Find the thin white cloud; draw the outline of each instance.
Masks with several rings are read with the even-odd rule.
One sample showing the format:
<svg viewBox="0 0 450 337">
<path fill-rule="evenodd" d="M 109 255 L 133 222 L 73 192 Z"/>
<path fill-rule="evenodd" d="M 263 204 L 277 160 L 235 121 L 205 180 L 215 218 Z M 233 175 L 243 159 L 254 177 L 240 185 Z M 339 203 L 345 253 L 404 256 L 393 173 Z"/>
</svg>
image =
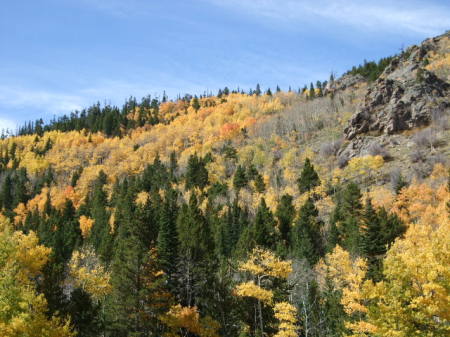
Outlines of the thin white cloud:
<svg viewBox="0 0 450 337">
<path fill-rule="evenodd" d="M 13 131 L 16 129 L 17 125 L 18 124 L 14 121 L 9 119 L 3 118 L 0 117 L 0 132 L 8 130 Z"/>
<path fill-rule="evenodd" d="M 450 6 L 438 5 L 425 0 L 421 2 L 400 0 L 396 1 L 379 0 L 375 2 L 355 0 L 320 0 L 314 1 L 306 0 L 204 0 L 213 4 L 246 12 L 253 15 L 272 20 L 295 22 L 302 28 L 307 30 L 312 28 L 307 26 L 301 26 L 301 23 L 307 22 L 311 23 L 315 20 L 329 20 L 315 22 L 322 26 L 332 23 L 336 23 L 373 31 L 390 31 L 394 33 L 405 32 L 417 33 L 427 35 L 433 35 L 441 33 L 450 28 Z"/>
<path fill-rule="evenodd" d="M 44 110 L 50 114 L 56 114 L 62 111 L 71 111 L 79 109 L 83 106 L 83 97 L 75 95 L 42 90 L 19 87 L 15 86 L 0 85 L 0 101 L 3 108 L 22 109 L 28 109 L 26 108 Z"/>
</svg>

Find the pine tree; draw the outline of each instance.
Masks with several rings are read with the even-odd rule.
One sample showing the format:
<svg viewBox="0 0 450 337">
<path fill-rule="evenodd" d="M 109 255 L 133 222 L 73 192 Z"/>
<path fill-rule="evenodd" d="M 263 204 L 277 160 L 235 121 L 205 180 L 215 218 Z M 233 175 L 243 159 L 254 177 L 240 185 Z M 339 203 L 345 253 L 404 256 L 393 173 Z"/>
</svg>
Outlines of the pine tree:
<svg viewBox="0 0 450 337">
<path fill-rule="evenodd" d="M 335 224 L 339 230 L 339 240 L 344 248 L 354 255 L 360 253 L 361 247 L 361 236 L 360 229 L 362 221 L 361 217 L 362 215 L 361 193 L 357 184 L 353 182 L 350 182 L 336 194 L 336 206 L 331 216 L 331 222 Z"/>
<path fill-rule="evenodd" d="M 315 98 L 315 91 L 313 83 L 311 81 L 309 92 L 309 98 L 311 99 Z"/>
<path fill-rule="evenodd" d="M 364 228 L 361 234 L 362 252 L 368 261 L 368 267 L 367 276 L 374 281 L 379 281 L 381 278 L 382 259 L 386 251 L 383 229 L 381 225 L 380 220 L 376 211 L 373 207 L 370 199 L 367 199 L 363 215 Z"/>
<path fill-rule="evenodd" d="M 312 267 L 324 253 L 324 245 L 322 239 L 322 222 L 318 220 L 318 211 L 312 198 L 308 198 L 304 205 L 303 205 L 299 211 L 299 216 L 296 222 L 292 235 L 292 245 L 294 251 L 299 258 L 306 258 Z"/>
<path fill-rule="evenodd" d="M 12 206 L 13 197 L 12 194 L 12 190 L 13 186 L 12 185 L 12 181 L 10 175 L 6 175 L 2 187 L 1 185 L 0 198 L 0 208 L 3 208 L 8 211 L 11 210 Z"/>
<path fill-rule="evenodd" d="M 178 237 L 177 233 L 176 224 L 173 220 L 172 213 L 172 209 L 170 201 L 166 201 L 163 205 L 160 212 L 159 223 L 159 231 L 157 241 L 157 252 L 160 264 L 162 268 L 170 278 L 174 273 L 176 269 L 176 264 L 178 252 Z"/>
<path fill-rule="evenodd" d="M 118 228 L 118 232 L 114 244 L 114 252 L 111 264 L 112 274 L 111 282 L 113 286 L 113 291 L 110 297 L 107 310 L 109 323 L 107 325 L 116 335 L 120 336 L 128 334 L 133 334 L 138 335 L 143 332 L 144 321 L 140 314 L 143 310 L 143 304 L 141 300 L 144 289 L 143 275 L 145 256 L 148 248 L 144 244 L 139 227 L 134 219 L 134 192 L 129 190 L 123 194 L 122 193 L 120 206 L 117 210 L 116 220 Z M 129 186 L 128 181 L 124 187 Z"/>
<path fill-rule="evenodd" d="M 245 170 L 241 165 L 238 165 L 233 180 L 233 187 L 238 191 L 247 185 L 248 181 Z"/>
<path fill-rule="evenodd" d="M 300 193 L 304 193 L 320 185 L 320 180 L 318 175 L 310 161 L 309 158 L 306 158 L 301 174 L 297 182 L 298 182 L 298 186 Z"/>
<path fill-rule="evenodd" d="M 110 215 L 107 209 L 108 203 L 106 192 L 104 191 L 104 187 L 107 181 L 107 177 L 105 173 L 101 171 L 94 184 L 92 195 L 91 210 L 90 210 L 94 223 L 91 229 L 88 241 L 96 250 L 96 251 L 105 262 L 109 262 L 111 258 L 111 245 L 113 240 L 110 231 L 109 219 Z"/>
<path fill-rule="evenodd" d="M 256 88 L 254 92 L 255 95 L 256 93 L 256 96 L 260 96 L 261 94 L 261 90 L 259 82 L 256 86 Z"/>
<path fill-rule="evenodd" d="M 253 231 L 254 238 L 256 245 L 271 249 L 274 249 L 277 239 L 275 228 L 275 221 L 272 213 L 267 206 L 264 198 L 261 198 L 260 204 L 257 211 L 254 222 Z"/>
<path fill-rule="evenodd" d="M 192 193 L 189 201 L 189 205 L 184 204 L 181 208 L 177 218 L 177 228 L 179 243 L 180 258 L 178 268 L 179 295 L 181 296 L 183 305 L 191 306 L 196 305 L 202 305 L 208 291 L 205 287 L 211 279 L 214 268 L 213 254 L 214 252 L 214 242 L 209 224 L 198 207 L 198 200 L 194 193 Z"/>
<path fill-rule="evenodd" d="M 206 158 L 202 159 L 195 154 L 189 157 L 186 175 L 186 189 L 190 189 L 194 187 L 198 187 L 202 189 L 208 185 L 208 172 L 206 168 Z"/>
<path fill-rule="evenodd" d="M 264 192 L 266 188 L 263 177 L 259 173 L 255 176 L 254 180 L 255 188 L 258 193 L 262 193 Z"/>
<path fill-rule="evenodd" d="M 291 228 L 295 215 L 295 209 L 293 205 L 293 198 L 290 194 L 286 194 L 281 197 L 276 210 L 275 215 L 278 219 L 279 229 L 281 236 L 282 240 L 284 241 L 285 245 L 289 245 Z"/>
<path fill-rule="evenodd" d="M 191 105 L 196 112 L 200 109 L 201 105 L 200 107 L 200 102 L 197 96 L 194 96 L 194 97 L 191 102 Z"/>
</svg>

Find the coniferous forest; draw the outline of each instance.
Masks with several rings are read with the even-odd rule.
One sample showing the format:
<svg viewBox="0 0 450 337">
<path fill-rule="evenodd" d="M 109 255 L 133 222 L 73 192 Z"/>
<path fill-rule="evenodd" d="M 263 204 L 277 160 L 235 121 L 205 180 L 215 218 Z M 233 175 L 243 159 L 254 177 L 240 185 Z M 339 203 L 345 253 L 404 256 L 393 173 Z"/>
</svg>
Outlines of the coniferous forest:
<svg viewBox="0 0 450 337">
<path fill-rule="evenodd" d="M 345 135 L 352 116 L 367 99 L 365 91 L 383 81 L 392 67 L 412 61 L 417 45 L 397 56 L 351 69 L 344 77 L 363 75 L 355 83 L 342 87 L 340 79 L 330 78 L 297 90 L 263 89 L 259 86 L 249 91 L 225 89 L 197 96 L 129 98 L 122 107 L 99 104 L 47 122 L 40 120 L 24 124 L 14 135 L 4 135 L 0 141 L 0 335 L 6 337 L 148 337 L 152 336 L 215 337 L 283 337 L 394 336 L 399 337 L 448 336 L 450 332 L 450 200 L 448 102 L 425 124 L 389 133 L 364 131 L 358 143 Z M 413 79 L 414 85 L 426 85 L 448 75 L 448 33 L 435 42 L 439 46 L 419 57 L 422 73 Z"/>
</svg>

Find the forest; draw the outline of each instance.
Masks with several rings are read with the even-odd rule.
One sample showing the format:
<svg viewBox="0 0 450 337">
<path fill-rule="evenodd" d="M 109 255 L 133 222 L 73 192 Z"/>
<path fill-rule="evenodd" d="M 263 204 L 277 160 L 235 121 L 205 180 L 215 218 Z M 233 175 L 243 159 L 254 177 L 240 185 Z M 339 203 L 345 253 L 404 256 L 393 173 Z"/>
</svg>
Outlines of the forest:
<svg viewBox="0 0 450 337">
<path fill-rule="evenodd" d="M 450 173 L 447 158 L 432 153 L 444 151 L 450 131 L 444 124 L 432 121 L 429 134 L 420 129 L 405 134 L 417 149 L 412 157 L 372 145 L 367 154 L 347 158 L 338 150 L 346 142 L 341 133 L 363 97 L 364 92 L 390 62 L 389 58 L 355 67 L 349 74 L 361 74 L 368 80 L 345 90 L 329 90 L 330 86 L 321 81 L 299 90 L 262 90 L 259 85 L 248 92 L 224 88 L 215 95 L 152 98 L 128 99 L 122 108 L 100 104 L 45 123 L 41 119 L 20 128 L 17 135 L 1 137 L 0 146 L 0 335 L 6 337 L 151 337 L 264 337 L 380 336 L 399 337 L 448 336 L 450 332 Z M 439 58 L 428 67 L 438 67 Z"/>
</svg>

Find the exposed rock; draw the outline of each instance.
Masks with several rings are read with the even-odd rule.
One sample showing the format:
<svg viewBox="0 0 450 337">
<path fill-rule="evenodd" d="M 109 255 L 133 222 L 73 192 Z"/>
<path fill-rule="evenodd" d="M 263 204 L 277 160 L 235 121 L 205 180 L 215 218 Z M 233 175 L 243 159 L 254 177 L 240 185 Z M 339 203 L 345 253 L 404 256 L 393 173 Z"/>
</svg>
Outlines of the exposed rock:
<svg viewBox="0 0 450 337">
<path fill-rule="evenodd" d="M 444 81 L 422 67 L 424 58 L 430 50 L 434 48 L 437 39 L 428 39 L 420 46 L 413 46 L 401 55 L 393 59 L 391 63 L 376 82 L 369 87 L 363 102 L 356 113 L 351 118 L 348 126 L 344 131 L 346 139 L 353 140 L 356 136 L 370 132 L 372 134 L 392 134 L 417 127 L 426 125 L 430 123 L 434 112 L 448 108 L 449 104 L 450 84 Z"/>
<path fill-rule="evenodd" d="M 328 82 L 326 87 L 325 89 L 325 93 L 329 92 L 333 92 L 339 90 L 343 90 L 349 87 L 352 87 L 360 83 L 365 82 L 365 80 L 363 76 L 359 74 L 353 75 L 349 74 L 345 74 L 347 75 L 344 75 L 338 79 L 332 82 Z"/>
</svg>

